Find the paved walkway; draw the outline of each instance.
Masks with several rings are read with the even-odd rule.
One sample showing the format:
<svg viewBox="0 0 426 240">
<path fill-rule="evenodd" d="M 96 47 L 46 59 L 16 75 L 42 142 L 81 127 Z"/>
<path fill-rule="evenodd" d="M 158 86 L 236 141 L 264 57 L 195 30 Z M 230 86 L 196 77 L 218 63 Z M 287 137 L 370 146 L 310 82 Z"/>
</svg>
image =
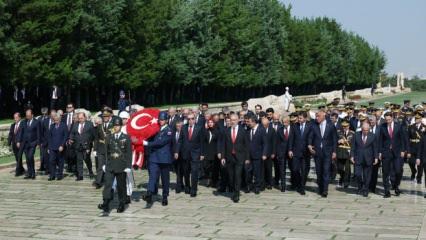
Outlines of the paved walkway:
<svg viewBox="0 0 426 240">
<path fill-rule="evenodd" d="M 370 194 L 368 199 L 354 195 L 354 191 L 346 192 L 332 184 L 328 199 L 323 199 L 313 192 L 316 188 L 312 181 L 306 196 L 301 196 L 295 192 L 282 193 L 277 190 L 268 190 L 259 195 L 249 194 L 242 194 L 240 204 L 234 204 L 228 197 L 212 195 L 213 190 L 202 186 L 196 199 L 191 199 L 188 195 L 171 193 L 168 207 L 162 207 L 160 202 L 156 202 L 152 209 L 147 210 L 143 201 L 133 202 L 125 213 L 119 214 L 114 210 L 108 218 L 97 217 L 100 212 L 96 207 L 101 199 L 101 191 L 92 189 L 89 179 L 76 183 L 73 178 L 68 177 L 61 181 L 48 182 L 46 176 L 40 176 L 35 180 L 27 180 L 13 177 L 9 169 L 2 169 L 0 173 L 0 239 L 157 239 L 308 239 L 426 239 L 426 217 L 425 213 L 426 201 L 423 197 L 423 186 L 404 180 L 402 186 L 403 194 L 399 197 L 393 196 L 389 199 L 383 199 L 381 195 Z M 137 183 L 146 183 L 146 171 L 136 173 Z M 143 186 L 133 196 L 140 198 Z M 405 168 L 406 176 L 409 170 Z"/>
</svg>

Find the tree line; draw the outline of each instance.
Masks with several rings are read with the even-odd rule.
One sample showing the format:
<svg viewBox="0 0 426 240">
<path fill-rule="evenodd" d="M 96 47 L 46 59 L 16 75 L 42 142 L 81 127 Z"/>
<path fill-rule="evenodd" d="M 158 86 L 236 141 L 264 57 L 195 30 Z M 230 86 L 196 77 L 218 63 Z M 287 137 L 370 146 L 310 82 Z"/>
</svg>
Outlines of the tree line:
<svg viewBox="0 0 426 240">
<path fill-rule="evenodd" d="M 87 107 L 94 107 L 102 103 L 114 104 L 118 89 L 126 89 L 133 99 L 145 105 L 197 101 L 227 101 L 259 96 L 271 93 L 283 94 L 285 86 L 290 86 L 293 94 L 312 93 L 331 88 L 335 89 L 345 85 L 347 89 L 370 85 L 376 81 L 386 62 L 384 53 L 357 34 L 343 29 L 341 25 L 329 17 L 296 19 L 291 13 L 291 7 L 276 0 L 0 0 L 0 84 L 6 89 L 16 85 L 24 86 L 28 89 L 42 89 L 54 84 L 63 87 L 69 99 Z"/>
</svg>

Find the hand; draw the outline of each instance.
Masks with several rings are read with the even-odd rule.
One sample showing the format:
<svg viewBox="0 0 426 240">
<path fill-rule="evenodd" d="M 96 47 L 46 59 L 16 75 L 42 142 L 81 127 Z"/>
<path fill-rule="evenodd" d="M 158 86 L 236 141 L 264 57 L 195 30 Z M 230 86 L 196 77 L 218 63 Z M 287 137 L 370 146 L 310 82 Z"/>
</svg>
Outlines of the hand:
<svg viewBox="0 0 426 240">
<path fill-rule="evenodd" d="M 143 141 L 143 146 L 147 146 L 148 144 L 148 142 L 144 140 Z"/>
<path fill-rule="evenodd" d="M 130 168 L 126 168 L 125 167 L 124 172 L 129 173 L 131 172 L 131 169 Z"/>
<path fill-rule="evenodd" d="M 271 154 L 271 159 L 275 159 L 275 154 Z"/>
<path fill-rule="evenodd" d="M 103 172 L 106 172 L 106 166 L 104 164 L 102 167 Z"/>
<path fill-rule="evenodd" d="M 50 150 L 48 148 L 47 153 L 50 154 Z"/>
<path fill-rule="evenodd" d="M 266 156 L 262 156 L 262 160 L 266 160 L 268 158 Z"/>
<path fill-rule="evenodd" d="M 176 161 L 179 157 L 179 154 L 178 153 L 174 153 L 174 158 Z"/>
<path fill-rule="evenodd" d="M 204 156 L 200 156 L 200 160 L 203 161 L 204 160 Z"/>
<path fill-rule="evenodd" d="M 20 143 L 19 142 L 16 144 L 17 148 L 20 148 Z"/>
<path fill-rule="evenodd" d="M 421 164 L 420 160 L 421 159 L 416 159 L 416 166 L 420 166 L 420 162 Z"/>
<path fill-rule="evenodd" d="M 245 163 L 246 164 L 250 164 L 250 160 L 246 160 Z"/>
<path fill-rule="evenodd" d="M 342 139 L 338 140 L 339 145 L 340 144 L 343 144 L 344 143 L 343 139 Z"/>
<path fill-rule="evenodd" d="M 377 165 L 378 163 L 378 159 L 376 159 L 378 158 L 374 159 L 374 161 L 373 165 Z"/>
<path fill-rule="evenodd" d="M 351 157 L 350 160 L 353 164 L 355 163 L 354 158 L 355 157 Z"/>
<path fill-rule="evenodd" d="M 221 159 L 221 162 L 222 166 L 225 166 L 226 163 L 226 159 Z"/>
<path fill-rule="evenodd" d="M 405 152 L 401 152 L 400 156 L 402 157 L 400 158 L 404 158 L 405 154 Z"/>
<path fill-rule="evenodd" d="M 59 148 L 59 152 L 62 152 L 64 150 L 63 146 L 60 146 Z M 96 157 L 96 152 L 94 152 L 95 154 Z"/>
<path fill-rule="evenodd" d="M 332 154 L 332 158 L 334 161 L 337 157 L 335 152 L 333 152 Z"/>
<path fill-rule="evenodd" d="M 289 151 L 288 156 L 289 154 L 289 158 L 293 158 L 293 156 L 294 156 L 292 151 Z"/>
<path fill-rule="evenodd" d="M 407 158 L 411 158 L 411 153 L 407 153 Z"/>
<path fill-rule="evenodd" d="M 89 148 L 87 151 L 86 149 L 86 153 L 89 154 L 90 152 Z"/>
<path fill-rule="evenodd" d="M 221 153 L 218 153 L 217 155 L 218 159 L 221 159 Z"/>
</svg>

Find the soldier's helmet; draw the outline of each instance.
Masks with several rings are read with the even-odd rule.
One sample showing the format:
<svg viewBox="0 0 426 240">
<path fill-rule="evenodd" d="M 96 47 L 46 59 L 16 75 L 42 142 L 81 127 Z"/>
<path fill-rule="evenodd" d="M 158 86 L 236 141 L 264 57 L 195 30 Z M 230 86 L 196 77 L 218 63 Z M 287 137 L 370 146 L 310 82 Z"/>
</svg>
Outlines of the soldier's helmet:
<svg viewBox="0 0 426 240">
<path fill-rule="evenodd" d="M 159 120 L 167 120 L 168 119 L 168 115 L 167 112 L 163 111 L 159 113 Z"/>
<path fill-rule="evenodd" d="M 122 126 L 123 123 L 121 118 L 116 118 L 114 119 L 113 120 L 113 125 L 116 126 Z"/>
</svg>

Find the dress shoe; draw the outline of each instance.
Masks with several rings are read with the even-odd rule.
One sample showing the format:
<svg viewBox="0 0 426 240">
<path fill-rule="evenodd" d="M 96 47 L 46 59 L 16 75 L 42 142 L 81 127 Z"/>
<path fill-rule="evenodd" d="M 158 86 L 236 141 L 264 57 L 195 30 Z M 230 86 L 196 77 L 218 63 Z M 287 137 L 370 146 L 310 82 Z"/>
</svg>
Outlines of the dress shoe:
<svg viewBox="0 0 426 240">
<path fill-rule="evenodd" d="M 344 187 L 346 190 L 349 186 L 349 183 L 344 183 Z"/>
<path fill-rule="evenodd" d="M 89 176 L 90 179 L 94 179 L 94 177 L 95 177 L 93 173 L 90 173 Z"/>
<path fill-rule="evenodd" d="M 144 198 L 144 199 L 146 202 L 146 207 L 144 208 L 150 209 L 152 207 L 153 203 L 152 194 L 147 194 Z"/>
<path fill-rule="evenodd" d="M 189 187 L 185 187 L 185 194 L 190 194 L 190 188 Z"/>
<path fill-rule="evenodd" d="M 238 193 L 234 193 L 232 199 L 234 203 L 238 203 L 239 201 L 239 194 Z"/>
<path fill-rule="evenodd" d="M 175 190 L 176 194 L 180 194 L 182 191 L 182 189 L 180 188 L 176 188 Z"/>
<path fill-rule="evenodd" d="M 55 177 L 49 177 L 48 180 L 49 181 L 55 180 Z"/>
<path fill-rule="evenodd" d="M 32 177 L 27 175 L 23 178 L 26 179 L 31 179 Z"/>
<path fill-rule="evenodd" d="M 125 204 L 131 204 L 131 197 L 130 196 L 126 196 Z"/>
<path fill-rule="evenodd" d="M 223 193 L 226 192 L 226 188 L 222 187 L 221 186 L 218 190 L 219 193 Z"/>
<path fill-rule="evenodd" d="M 285 192 L 286 190 L 286 186 L 281 186 L 281 192 Z"/>
<path fill-rule="evenodd" d="M 195 192 L 191 192 L 190 195 L 190 197 L 195 198 L 197 195 L 197 193 Z"/>
<path fill-rule="evenodd" d="M 386 191 L 384 195 L 384 198 L 390 198 L 391 196 L 390 192 L 388 191 Z"/>
<path fill-rule="evenodd" d="M 167 206 L 168 204 L 168 199 L 167 198 L 163 198 L 162 201 L 162 206 Z"/>
<path fill-rule="evenodd" d="M 63 177 L 61 175 L 59 178 L 58 176 L 56 180 L 59 181 L 63 179 Z"/>
<path fill-rule="evenodd" d="M 328 194 L 327 192 L 323 192 L 321 195 L 322 198 L 327 198 Z"/>
<path fill-rule="evenodd" d="M 301 189 L 297 191 L 302 195 L 306 195 L 305 190 L 304 189 Z"/>
<path fill-rule="evenodd" d="M 400 196 L 401 192 L 399 188 L 397 186 L 395 189 L 395 194 L 396 196 Z"/>
<path fill-rule="evenodd" d="M 75 181 L 82 181 L 83 179 L 83 177 L 77 177 Z"/>
<path fill-rule="evenodd" d="M 426 198 L 426 194 L 425 193 L 424 198 Z"/>
<path fill-rule="evenodd" d="M 362 197 L 368 197 L 368 191 L 364 191 L 362 195 L 364 196 Z"/>
<path fill-rule="evenodd" d="M 417 182 L 417 184 L 421 184 L 421 179 L 418 179 Z"/>
<path fill-rule="evenodd" d="M 272 187 L 271 185 L 267 185 L 266 187 L 269 191 L 270 189 L 271 191 Z"/>
<path fill-rule="evenodd" d="M 118 208 L 117 209 L 117 213 L 123 213 L 125 210 L 125 205 L 124 204 L 120 204 Z"/>
<path fill-rule="evenodd" d="M 260 192 L 258 188 L 255 188 L 254 191 L 254 192 L 257 196 Z"/>
<path fill-rule="evenodd" d="M 245 187 L 244 190 L 245 193 L 250 193 L 250 188 L 249 187 Z"/>
</svg>

